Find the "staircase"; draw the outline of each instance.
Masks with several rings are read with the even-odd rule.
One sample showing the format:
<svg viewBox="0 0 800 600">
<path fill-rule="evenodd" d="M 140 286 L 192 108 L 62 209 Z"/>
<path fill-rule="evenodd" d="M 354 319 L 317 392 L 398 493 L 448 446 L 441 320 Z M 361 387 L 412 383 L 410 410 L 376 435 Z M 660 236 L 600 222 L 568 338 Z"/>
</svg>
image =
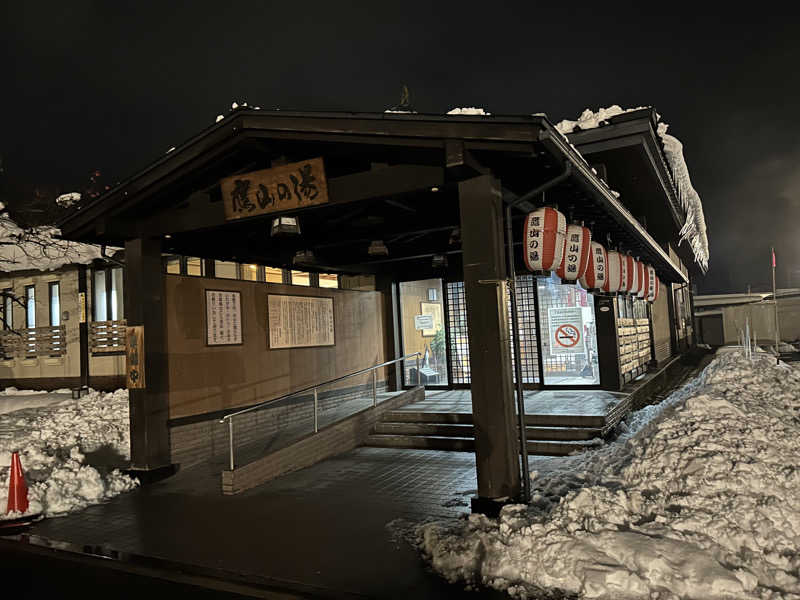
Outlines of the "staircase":
<svg viewBox="0 0 800 600">
<path fill-rule="evenodd" d="M 471 413 L 422 412 L 403 410 L 396 410 L 385 413 L 365 441 L 365 446 L 380 447 L 460 451 L 474 451 L 474 431 Z M 602 444 L 602 436 L 607 427 L 606 417 L 600 416 L 541 414 L 526 416 L 526 426 L 528 453 L 533 455 L 562 456 L 578 451 L 583 451 Z"/>
</svg>

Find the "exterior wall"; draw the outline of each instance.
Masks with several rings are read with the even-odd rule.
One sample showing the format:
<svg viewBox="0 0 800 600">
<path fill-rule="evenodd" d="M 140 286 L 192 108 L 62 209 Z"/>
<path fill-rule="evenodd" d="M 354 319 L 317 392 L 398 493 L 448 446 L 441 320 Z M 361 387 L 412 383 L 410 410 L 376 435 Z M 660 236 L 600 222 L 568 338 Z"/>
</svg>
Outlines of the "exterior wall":
<svg viewBox="0 0 800 600">
<path fill-rule="evenodd" d="M 167 274 L 165 283 L 168 315 L 167 341 L 170 397 L 170 419 L 215 413 L 258 403 L 325 380 L 335 378 L 385 360 L 383 299 L 379 292 L 363 292 L 325 288 L 313 288 L 234 280 L 210 279 Z M 334 298 L 335 346 L 269 350 L 267 334 L 267 297 L 270 293 Z M 205 289 L 241 291 L 243 344 L 239 346 L 207 346 L 205 324 Z M 341 387 L 353 386 L 367 381 L 356 378 L 342 382 Z M 387 378 L 384 371 L 377 377 L 382 383 Z"/>
<path fill-rule="evenodd" d="M 657 300 L 651 304 L 651 322 L 654 347 L 654 358 L 659 365 L 667 360 L 672 354 L 671 347 L 670 321 L 668 303 L 668 294 L 671 293 L 668 289 L 661 289 Z M 667 287 L 662 285 L 663 288 Z"/>
<path fill-rule="evenodd" d="M 759 342 L 774 345 L 775 333 L 774 306 L 773 302 L 761 302 L 739 306 L 722 307 L 724 338 L 724 343 L 738 343 L 739 331 L 744 331 L 749 318 L 751 331 L 754 331 Z M 794 341 L 800 339 L 800 298 L 788 298 L 784 299 L 778 298 L 778 314 L 781 339 L 785 341 Z M 702 317 L 702 313 L 698 313 L 698 317 Z"/>
<path fill-rule="evenodd" d="M 26 381 L 37 387 L 48 386 L 46 380 L 50 379 L 55 387 L 62 387 L 79 378 L 80 370 L 78 278 L 78 269 L 72 265 L 58 270 L 45 272 L 26 272 L 11 274 L 2 274 L 0 281 L 0 289 L 12 289 L 14 294 L 24 300 L 25 286 L 34 285 L 36 298 L 36 326 L 41 327 L 50 325 L 49 302 L 49 283 L 59 281 L 61 321 L 65 327 L 66 337 L 66 352 L 63 356 L 53 357 L 18 358 L 0 361 L 0 385 L 27 386 Z M 15 302 L 12 312 L 12 324 L 15 329 L 25 329 L 25 309 Z"/>
</svg>

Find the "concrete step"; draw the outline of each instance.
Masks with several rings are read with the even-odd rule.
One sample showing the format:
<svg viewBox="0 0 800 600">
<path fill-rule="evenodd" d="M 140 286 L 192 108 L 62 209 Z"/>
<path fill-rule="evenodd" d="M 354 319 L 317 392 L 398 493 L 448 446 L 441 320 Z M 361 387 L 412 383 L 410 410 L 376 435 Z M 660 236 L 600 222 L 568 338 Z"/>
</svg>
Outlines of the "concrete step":
<svg viewBox="0 0 800 600">
<path fill-rule="evenodd" d="M 472 425 L 464 424 L 420 423 L 403 422 L 397 423 L 384 421 L 377 424 L 372 433 L 379 434 L 414 436 L 474 437 L 474 429 Z M 526 431 L 528 440 L 587 440 L 600 437 L 600 429 L 559 427 L 539 427 L 527 426 Z"/>
<path fill-rule="evenodd" d="M 472 424 L 473 420 L 471 413 L 454 413 L 432 412 L 398 410 L 399 411 L 390 411 L 385 414 L 382 420 L 386 422 L 458 424 Z M 601 429 L 605 423 L 605 416 L 599 415 L 575 415 L 553 414 L 527 414 L 525 420 L 527 426 L 566 427 L 592 428 Z"/>
<path fill-rule="evenodd" d="M 377 447 L 419 449 L 461 451 L 474 451 L 474 439 L 468 438 L 425 436 L 381 435 L 369 435 L 364 445 Z"/>
<path fill-rule="evenodd" d="M 382 434 L 373 434 L 368 437 L 364 445 L 374 447 L 461 451 L 474 451 L 474 439 L 470 438 L 445 437 L 439 436 L 413 436 Z M 528 441 L 528 453 L 533 455 L 554 456 L 562 456 L 570 454 L 576 451 L 584 451 L 599 445 L 598 443 L 587 443 L 579 441 Z"/>
</svg>

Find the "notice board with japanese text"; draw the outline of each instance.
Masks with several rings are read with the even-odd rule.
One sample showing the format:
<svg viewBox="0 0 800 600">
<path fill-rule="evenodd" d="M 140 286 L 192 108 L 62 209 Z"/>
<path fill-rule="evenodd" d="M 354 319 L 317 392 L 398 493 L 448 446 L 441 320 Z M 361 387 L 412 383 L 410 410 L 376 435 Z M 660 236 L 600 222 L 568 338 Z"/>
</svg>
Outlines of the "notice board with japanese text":
<svg viewBox="0 0 800 600">
<path fill-rule="evenodd" d="M 320 346 L 335 346 L 334 307 L 333 298 L 322 297 L 281 295 L 268 294 L 268 336 L 270 349 L 294 348 Z"/>
</svg>

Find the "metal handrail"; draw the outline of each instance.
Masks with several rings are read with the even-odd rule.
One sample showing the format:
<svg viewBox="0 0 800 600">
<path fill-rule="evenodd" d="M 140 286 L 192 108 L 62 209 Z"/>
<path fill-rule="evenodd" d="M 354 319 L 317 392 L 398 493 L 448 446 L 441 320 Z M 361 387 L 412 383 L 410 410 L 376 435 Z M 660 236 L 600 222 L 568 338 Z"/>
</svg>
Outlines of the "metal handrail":
<svg viewBox="0 0 800 600">
<path fill-rule="evenodd" d="M 229 437 L 230 471 L 234 470 L 233 418 L 246 413 L 261 409 L 268 405 L 277 403 L 293 396 L 308 392 L 313 390 L 314 408 L 314 433 L 318 433 L 318 388 L 369 372 L 373 372 L 372 385 L 373 407 L 377 406 L 377 369 L 415 357 L 417 365 L 417 385 L 421 384 L 420 360 L 421 352 L 417 352 L 365 368 L 358 371 L 324 381 L 263 402 L 248 408 L 225 415 L 218 421 L 223 425 L 227 419 L 229 427 Z"/>
</svg>

